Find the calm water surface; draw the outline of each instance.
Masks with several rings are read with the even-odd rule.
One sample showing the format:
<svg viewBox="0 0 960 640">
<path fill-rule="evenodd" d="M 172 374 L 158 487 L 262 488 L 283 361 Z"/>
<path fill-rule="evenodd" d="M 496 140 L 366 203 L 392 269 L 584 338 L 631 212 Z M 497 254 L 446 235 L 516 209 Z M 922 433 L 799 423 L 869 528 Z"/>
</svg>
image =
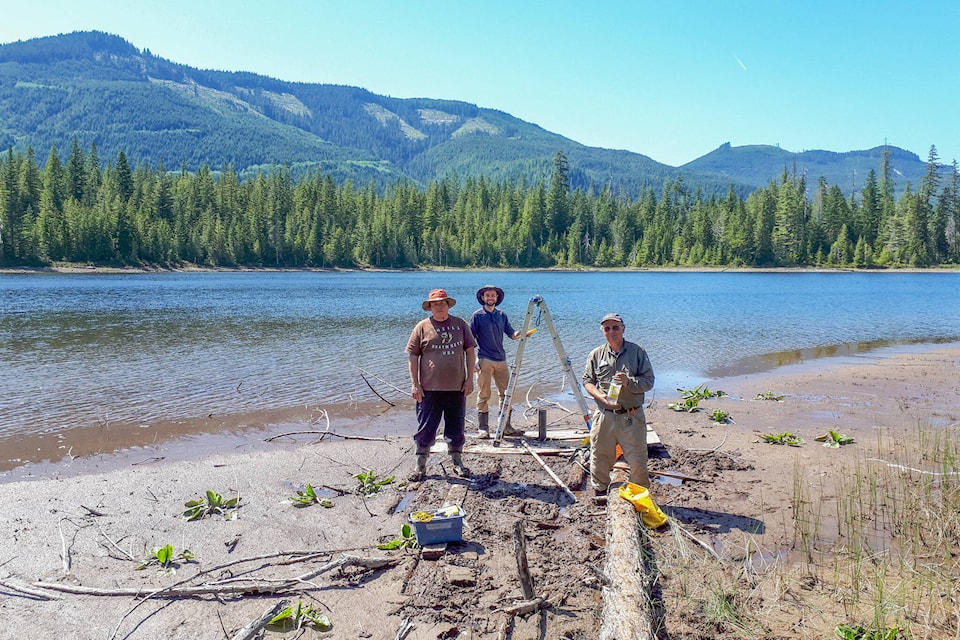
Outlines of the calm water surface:
<svg viewBox="0 0 960 640">
<path fill-rule="evenodd" d="M 419 304 L 431 288 L 444 287 L 458 302 L 453 314 L 468 317 L 478 306 L 474 292 L 490 281 L 507 291 L 502 308 L 520 329 L 531 297 L 542 295 L 578 378 L 589 350 L 603 342 L 598 319 L 613 310 L 625 316 L 627 338 L 646 347 L 657 375 L 657 393 L 668 395 L 726 373 L 767 368 L 809 357 L 854 353 L 866 348 L 900 343 L 960 340 L 960 273 L 609 273 L 507 272 L 485 273 L 294 273 L 42 274 L 0 275 L 0 441 L 11 436 L 52 432 L 105 423 L 139 425 L 158 421 L 350 400 L 377 400 L 360 376 L 363 371 L 382 395 L 395 400 L 401 396 L 390 386 L 408 390 L 404 346 L 412 326 L 425 315 Z M 526 348 L 520 383 L 542 385 L 541 396 L 560 391 L 566 378 L 543 324 Z M 507 341 L 511 359 L 516 343 Z"/>
</svg>

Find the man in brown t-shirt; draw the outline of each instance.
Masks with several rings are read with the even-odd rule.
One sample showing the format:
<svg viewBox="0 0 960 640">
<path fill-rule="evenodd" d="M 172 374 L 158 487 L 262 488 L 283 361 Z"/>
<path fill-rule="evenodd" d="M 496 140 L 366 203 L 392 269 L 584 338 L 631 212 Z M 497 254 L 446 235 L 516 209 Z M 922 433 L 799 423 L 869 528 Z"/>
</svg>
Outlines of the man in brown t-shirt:
<svg viewBox="0 0 960 640">
<path fill-rule="evenodd" d="M 424 480 L 430 449 L 435 444 L 441 417 L 444 423 L 444 434 L 455 469 L 461 477 L 470 477 L 470 471 L 462 462 L 462 449 L 465 442 L 465 419 L 466 397 L 472 393 L 476 342 L 466 321 L 449 313 L 449 309 L 457 303 L 442 289 L 433 289 L 422 305 L 423 310 L 431 312 L 431 316 L 421 321 L 414 327 L 406 347 L 409 358 L 409 371 L 412 387 L 412 396 L 417 403 L 418 429 L 414 437 L 416 445 L 417 467 L 410 481 Z"/>
</svg>

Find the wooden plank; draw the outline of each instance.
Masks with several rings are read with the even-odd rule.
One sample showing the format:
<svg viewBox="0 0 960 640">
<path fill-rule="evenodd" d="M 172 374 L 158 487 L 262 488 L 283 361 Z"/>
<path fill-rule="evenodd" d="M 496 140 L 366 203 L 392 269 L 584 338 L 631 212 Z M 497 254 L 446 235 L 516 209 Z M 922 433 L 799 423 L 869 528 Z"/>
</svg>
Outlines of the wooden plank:
<svg viewBox="0 0 960 640">
<path fill-rule="evenodd" d="M 548 432 L 547 442 L 541 442 L 532 437 L 526 437 L 522 440 L 527 443 L 541 455 L 562 455 L 569 454 L 578 447 L 583 439 L 590 435 L 586 430 L 557 430 Z M 507 438 L 501 441 L 501 446 L 497 447 L 493 446 L 492 440 L 469 440 L 464 446 L 464 451 L 469 453 L 486 454 L 522 454 L 527 452 L 522 446 L 520 438 Z M 646 436 L 648 449 L 659 448 L 664 446 L 659 436 L 648 423 Z M 439 440 L 429 451 L 434 454 L 446 454 L 448 450 L 447 443 Z M 559 443 L 571 442 L 565 446 Z"/>
<path fill-rule="evenodd" d="M 489 455 L 502 455 L 525 454 L 526 450 L 522 447 L 494 447 L 491 445 L 467 445 L 464 450 L 469 453 Z M 577 449 L 574 447 L 555 447 L 549 448 L 533 447 L 539 455 L 547 456 L 570 455 Z"/>
<path fill-rule="evenodd" d="M 584 429 L 556 429 L 547 431 L 547 440 L 558 440 L 560 441 L 573 440 L 579 441 L 589 436 L 589 432 Z M 661 446 L 662 442 L 650 423 L 647 423 L 647 442 L 648 446 Z"/>
</svg>

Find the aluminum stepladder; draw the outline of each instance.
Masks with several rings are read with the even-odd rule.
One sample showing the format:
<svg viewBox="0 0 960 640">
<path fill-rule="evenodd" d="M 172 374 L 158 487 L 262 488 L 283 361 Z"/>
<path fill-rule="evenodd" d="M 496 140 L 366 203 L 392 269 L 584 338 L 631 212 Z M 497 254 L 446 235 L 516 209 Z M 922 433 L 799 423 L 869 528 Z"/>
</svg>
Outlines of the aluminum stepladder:
<svg viewBox="0 0 960 640">
<path fill-rule="evenodd" d="M 498 419 L 493 445 L 498 448 L 501 444 L 504 430 L 512 411 L 511 400 L 517 385 L 521 364 L 526 342 L 530 336 L 534 309 L 538 309 L 551 335 L 553 343 L 565 372 L 570 378 L 572 388 L 588 431 L 591 429 L 591 414 L 570 361 L 565 352 L 544 299 L 539 296 L 535 296 L 529 301 L 514 362 L 511 366 L 511 373 Z"/>
</svg>

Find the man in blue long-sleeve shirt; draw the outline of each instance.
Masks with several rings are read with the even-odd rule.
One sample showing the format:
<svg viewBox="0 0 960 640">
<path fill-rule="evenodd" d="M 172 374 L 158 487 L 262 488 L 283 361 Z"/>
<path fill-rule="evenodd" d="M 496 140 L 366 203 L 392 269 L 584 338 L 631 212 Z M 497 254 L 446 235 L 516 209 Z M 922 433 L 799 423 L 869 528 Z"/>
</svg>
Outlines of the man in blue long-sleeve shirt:
<svg viewBox="0 0 960 640">
<path fill-rule="evenodd" d="M 495 382 L 498 392 L 498 405 L 502 412 L 506 388 L 509 381 L 509 371 L 503 346 L 503 336 L 516 340 L 520 339 L 520 332 L 513 329 L 506 314 L 496 307 L 503 302 L 504 294 L 502 289 L 493 285 L 486 285 L 477 291 L 476 297 L 482 307 L 473 313 L 470 320 L 470 327 L 478 346 L 478 397 L 477 406 L 480 438 L 489 438 L 489 401 L 492 394 L 491 379 Z M 508 421 L 503 435 L 510 436 L 522 435 L 523 431 L 513 428 Z"/>
</svg>

